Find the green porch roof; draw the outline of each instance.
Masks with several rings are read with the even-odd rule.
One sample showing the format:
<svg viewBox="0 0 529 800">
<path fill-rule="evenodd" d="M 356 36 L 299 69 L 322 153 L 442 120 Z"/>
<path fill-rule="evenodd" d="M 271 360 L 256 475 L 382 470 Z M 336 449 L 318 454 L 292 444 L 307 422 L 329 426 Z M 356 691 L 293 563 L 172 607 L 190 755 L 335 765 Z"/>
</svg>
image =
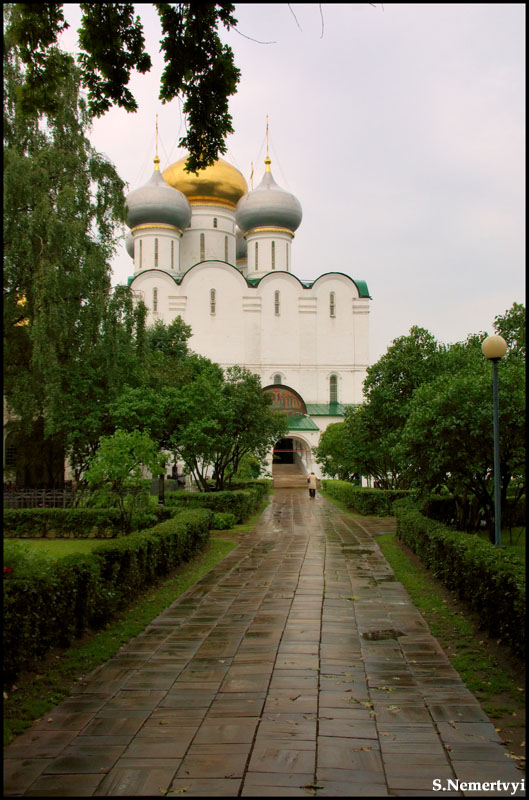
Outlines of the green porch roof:
<svg viewBox="0 0 529 800">
<path fill-rule="evenodd" d="M 318 426 L 309 416 L 302 414 L 289 414 L 287 415 L 289 426 L 289 431 L 315 431 L 320 430 Z"/>
<path fill-rule="evenodd" d="M 334 403 L 314 404 L 306 403 L 307 413 L 311 416 L 344 416 L 346 406 L 338 402 Z"/>
</svg>

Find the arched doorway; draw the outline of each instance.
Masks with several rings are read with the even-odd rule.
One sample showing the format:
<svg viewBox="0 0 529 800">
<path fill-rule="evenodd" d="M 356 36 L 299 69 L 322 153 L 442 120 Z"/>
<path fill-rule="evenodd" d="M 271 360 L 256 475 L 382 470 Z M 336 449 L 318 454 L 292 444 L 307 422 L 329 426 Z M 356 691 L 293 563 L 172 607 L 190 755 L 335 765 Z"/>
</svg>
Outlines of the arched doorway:
<svg viewBox="0 0 529 800">
<path fill-rule="evenodd" d="M 293 434 L 276 442 L 273 452 L 272 474 L 275 488 L 287 488 L 306 487 L 307 476 L 311 469 L 312 456 L 309 444 L 297 434 Z"/>
</svg>

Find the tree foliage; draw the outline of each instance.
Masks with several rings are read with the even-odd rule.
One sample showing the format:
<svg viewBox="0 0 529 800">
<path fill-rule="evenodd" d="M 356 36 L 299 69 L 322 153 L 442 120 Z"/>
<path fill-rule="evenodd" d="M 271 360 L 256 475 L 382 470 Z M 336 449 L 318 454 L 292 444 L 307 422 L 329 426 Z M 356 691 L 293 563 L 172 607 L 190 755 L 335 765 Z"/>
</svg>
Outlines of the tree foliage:
<svg viewBox="0 0 529 800">
<path fill-rule="evenodd" d="M 235 93 L 240 75 L 230 47 L 222 43 L 218 31 L 220 25 L 228 30 L 236 25 L 232 3 L 155 3 L 162 27 L 161 49 L 166 65 L 162 75 L 159 97 L 164 104 L 176 97 L 181 98 L 189 128 L 178 144 L 189 151 L 187 167 L 194 172 L 213 163 L 219 154 L 226 152 L 225 135 L 233 132 L 232 119 L 228 111 L 229 97 Z M 137 103 L 128 87 L 132 70 L 144 74 L 152 68 L 151 58 L 146 51 L 141 18 L 134 15 L 134 3 L 81 3 L 82 17 L 78 34 L 80 80 L 88 95 L 88 111 L 91 116 L 100 116 L 115 104 L 129 111 L 137 111 Z M 55 113 L 57 97 L 70 70 L 70 57 L 57 47 L 58 37 L 70 25 L 64 20 L 63 4 L 47 3 L 43 4 L 12 4 L 5 33 L 10 47 L 16 47 L 25 71 L 20 87 L 20 107 L 27 115 Z"/>
<path fill-rule="evenodd" d="M 329 424 L 321 436 L 318 445 L 314 451 L 317 463 L 321 466 L 324 473 L 329 476 L 341 480 L 349 480 L 355 471 L 355 450 L 357 442 L 349 435 L 349 430 L 345 422 Z M 346 410 L 353 414 L 358 410 L 350 408 Z"/>
<path fill-rule="evenodd" d="M 263 460 L 271 446 L 286 433 L 288 427 L 285 415 L 270 408 L 271 399 L 267 393 L 263 393 L 258 376 L 243 368 L 235 366 L 227 369 L 225 375 L 214 378 L 211 373 L 205 372 L 181 389 L 179 403 L 174 406 L 178 422 L 172 438 L 172 450 L 181 458 L 201 489 L 209 491 L 208 474 L 212 473 L 216 491 L 229 486 L 245 455 L 253 454 L 259 461 Z"/>
<path fill-rule="evenodd" d="M 123 375 L 128 373 L 145 319 L 141 304 L 133 308 L 130 292 L 123 287 L 112 295 L 110 286 L 111 260 L 118 242 L 117 233 L 124 219 L 123 183 L 112 165 L 91 146 L 87 137 L 91 117 L 79 92 L 80 74 L 71 57 L 62 54 L 63 75 L 48 111 L 30 114 L 23 108 L 24 71 L 18 51 L 8 37 L 4 53 L 4 369 L 6 402 L 14 424 L 27 431 L 40 420 L 44 438 L 55 440 L 74 452 L 76 460 L 82 464 L 104 429 L 101 408 L 121 387 Z M 8 30 L 14 14 L 12 7 L 6 9 Z"/>
<path fill-rule="evenodd" d="M 347 408 L 343 426 L 329 426 L 329 436 L 323 434 L 316 455 L 329 474 L 334 474 L 335 464 L 342 463 L 344 471 L 372 476 L 380 488 L 418 488 L 425 495 L 434 491 L 449 492 L 455 496 L 458 509 L 458 525 L 464 530 L 475 530 L 482 519 L 493 530 L 493 461 L 492 376 L 490 366 L 480 350 L 485 334 L 471 334 L 466 341 L 447 346 L 440 345 L 428 331 L 414 327 L 407 336 L 396 339 L 377 363 L 370 367 L 364 384 L 366 401 L 360 408 Z M 495 318 L 494 328 L 509 343 L 508 353 L 499 366 L 500 418 L 500 461 L 502 506 L 505 507 L 508 494 L 516 501 L 525 491 L 525 307 L 515 302 L 510 309 Z M 339 437 L 332 428 L 340 429 Z"/>
<path fill-rule="evenodd" d="M 89 486 L 93 489 L 95 499 L 105 505 L 111 505 L 117 500 L 124 532 L 129 533 L 131 529 L 132 518 L 141 498 L 146 498 L 149 493 L 150 479 L 145 473 L 156 475 L 163 471 L 165 462 L 164 456 L 159 453 L 157 444 L 145 433 L 138 431 L 127 432 L 117 429 L 112 436 L 101 436 L 100 446 L 84 476 Z"/>
</svg>

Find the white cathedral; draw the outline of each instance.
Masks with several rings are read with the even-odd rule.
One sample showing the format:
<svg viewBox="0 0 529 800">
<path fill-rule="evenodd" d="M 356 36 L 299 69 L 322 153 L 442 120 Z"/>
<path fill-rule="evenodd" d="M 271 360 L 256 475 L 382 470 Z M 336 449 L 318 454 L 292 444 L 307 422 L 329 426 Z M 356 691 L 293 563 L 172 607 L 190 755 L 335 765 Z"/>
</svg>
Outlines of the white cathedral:
<svg viewBox="0 0 529 800">
<path fill-rule="evenodd" d="M 179 316 L 193 330 L 188 347 L 224 367 L 242 365 L 258 375 L 264 390 L 272 393 L 273 406 L 288 413 L 289 432 L 286 438 L 277 443 L 269 460 L 294 465 L 300 476 L 319 471 L 311 451 L 328 425 L 343 420 L 344 406 L 361 404 L 363 397 L 362 387 L 368 364 L 368 318 L 370 297 L 366 283 L 339 271 L 325 272 L 311 281 L 299 279 L 294 271 L 295 233 L 302 220 L 302 207 L 295 196 L 279 187 L 272 176 L 270 159 L 267 152 L 264 175 L 259 185 L 250 190 L 241 172 L 221 158 L 197 175 L 184 170 L 186 156 L 160 172 L 158 155 L 154 160 L 154 171 L 150 181 L 127 196 L 129 234 L 125 246 L 135 265 L 128 286 L 148 307 L 147 325 L 161 319 L 166 325 Z"/>
</svg>

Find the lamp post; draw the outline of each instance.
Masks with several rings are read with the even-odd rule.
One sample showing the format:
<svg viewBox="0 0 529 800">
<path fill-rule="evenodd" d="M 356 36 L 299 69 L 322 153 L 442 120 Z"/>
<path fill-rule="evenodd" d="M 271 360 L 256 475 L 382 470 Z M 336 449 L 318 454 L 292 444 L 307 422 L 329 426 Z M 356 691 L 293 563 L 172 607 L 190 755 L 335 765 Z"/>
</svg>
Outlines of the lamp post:
<svg viewBox="0 0 529 800">
<path fill-rule="evenodd" d="M 493 378 L 493 424 L 494 446 L 494 510 L 495 532 L 494 546 L 499 547 L 501 543 L 501 511 L 500 478 L 499 437 L 499 410 L 498 387 L 498 362 L 507 353 L 507 344 L 501 335 L 490 335 L 482 342 L 482 351 L 485 357 L 492 362 Z"/>
</svg>

